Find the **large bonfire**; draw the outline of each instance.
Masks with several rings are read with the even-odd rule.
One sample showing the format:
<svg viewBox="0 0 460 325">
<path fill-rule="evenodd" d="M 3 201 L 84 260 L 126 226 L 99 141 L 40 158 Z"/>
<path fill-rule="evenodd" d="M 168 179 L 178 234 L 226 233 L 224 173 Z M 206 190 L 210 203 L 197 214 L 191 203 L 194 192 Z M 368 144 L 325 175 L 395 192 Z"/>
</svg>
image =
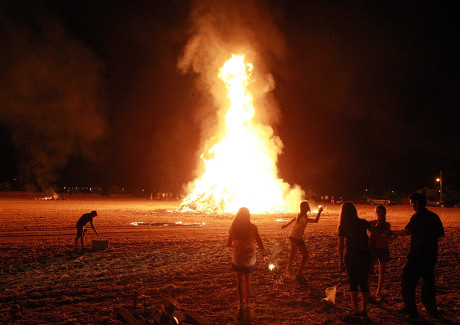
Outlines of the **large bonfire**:
<svg viewBox="0 0 460 325">
<path fill-rule="evenodd" d="M 224 128 L 214 138 L 214 142 L 200 155 L 204 165 L 204 171 L 202 175 L 189 184 L 189 193 L 182 202 L 179 210 L 209 213 L 235 212 L 242 206 L 248 207 L 252 213 L 287 212 L 295 210 L 304 193 L 298 186 L 292 187 L 277 176 L 277 160 L 283 146 L 279 137 L 275 136 L 271 127 L 254 121 L 255 109 L 253 105 L 253 97 L 247 87 L 251 83 L 252 63 L 246 63 L 244 55 L 233 55 L 223 66 L 217 76 L 225 83 L 229 105 L 225 115 Z"/>
</svg>

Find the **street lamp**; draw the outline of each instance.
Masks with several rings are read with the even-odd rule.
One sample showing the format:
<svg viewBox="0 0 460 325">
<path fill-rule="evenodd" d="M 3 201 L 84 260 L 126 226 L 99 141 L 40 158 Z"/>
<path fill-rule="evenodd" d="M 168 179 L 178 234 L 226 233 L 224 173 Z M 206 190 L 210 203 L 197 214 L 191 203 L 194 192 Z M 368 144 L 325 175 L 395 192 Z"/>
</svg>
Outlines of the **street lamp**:
<svg viewBox="0 0 460 325">
<path fill-rule="evenodd" d="M 440 204 L 441 206 L 443 201 L 442 196 L 443 196 L 442 193 L 442 170 L 440 170 L 440 177 L 436 179 L 437 183 L 438 181 L 440 185 Z"/>
</svg>

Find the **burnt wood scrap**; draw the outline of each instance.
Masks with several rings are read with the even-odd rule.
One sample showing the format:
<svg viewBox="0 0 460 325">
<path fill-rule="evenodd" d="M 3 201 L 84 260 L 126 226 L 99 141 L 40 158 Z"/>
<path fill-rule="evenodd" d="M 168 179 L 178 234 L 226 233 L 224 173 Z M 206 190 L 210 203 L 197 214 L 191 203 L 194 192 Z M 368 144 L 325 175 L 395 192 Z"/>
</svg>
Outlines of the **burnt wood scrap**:
<svg viewBox="0 0 460 325">
<path fill-rule="evenodd" d="M 187 309 L 177 301 L 171 297 L 166 300 L 164 304 L 153 306 L 143 305 L 142 307 L 138 307 L 138 295 L 137 291 L 134 295 L 133 304 L 130 306 L 119 306 L 114 308 L 114 314 L 115 318 L 129 325 L 182 325 L 191 324 L 206 325 L 207 323 L 195 312 Z"/>
</svg>

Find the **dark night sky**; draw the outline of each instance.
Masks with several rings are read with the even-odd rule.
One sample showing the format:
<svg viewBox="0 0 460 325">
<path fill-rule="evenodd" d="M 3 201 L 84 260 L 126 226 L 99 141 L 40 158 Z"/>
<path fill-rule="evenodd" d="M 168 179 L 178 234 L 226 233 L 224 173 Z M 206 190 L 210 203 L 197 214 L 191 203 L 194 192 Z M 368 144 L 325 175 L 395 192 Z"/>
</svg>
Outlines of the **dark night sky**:
<svg viewBox="0 0 460 325">
<path fill-rule="evenodd" d="M 0 0 L 1 65 L 0 76 L 0 182 L 9 182 L 20 174 L 20 166 L 27 166 L 42 182 L 75 185 L 118 184 L 133 189 L 141 188 L 181 190 L 181 185 L 193 179 L 199 155 L 201 127 L 214 111 L 210 94 L 206 92 L 196 73 L 179 71 L 177 64 L 191 38 L 208 27 L 217 30 L 225 47 L 254 44 L 259 60 L 264 62 L 263 69 L 273 75 L 277 86 L 270 95 L 277 103 L 273 127 L 284 143 L 284 153 L 279 159 L 279 174 L 286 182 L 319 192 L 346 195 L 359 194 L 365 187 L 376 193 L 385 190 L 408 191 L 432 185 L 440 170 L 444 171 L 446 186 L 459 189 L 460 154 L 459 145 L 460 49 L 458 40 L 460 5 L 457 1 L 407 3 L 399 1 L 232 1 L 229 9 L 219 2 L 102 0 L 96 1 L 10 1 Z M 211 18 L 209 25 L 203 24 L 204 17 Z"/>
</svg>

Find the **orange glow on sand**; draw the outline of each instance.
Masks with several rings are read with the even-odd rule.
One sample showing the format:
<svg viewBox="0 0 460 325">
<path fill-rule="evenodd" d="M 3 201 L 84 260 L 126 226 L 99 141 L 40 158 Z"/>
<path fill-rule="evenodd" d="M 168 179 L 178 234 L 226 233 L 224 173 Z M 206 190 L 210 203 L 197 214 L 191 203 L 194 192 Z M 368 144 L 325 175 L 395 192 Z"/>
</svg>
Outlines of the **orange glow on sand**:
<svg viewBox="0 0 460 325">
<path fill-rule="evenodd" d="M 229 106 L 226 112 L 223 127 L 214 138 L 218 140 L 208 149 L 200 155 L 204 165 L 204 173 L 199 177 L 189 184 L 189 193 L 183 201 L 179 209 L 183 211 L 188 211 L 210 213 L 236 212 L 242 206 L 248 207 L 251 213 L 284 212 L 296 211 L 304 192 L 297 186 L 293 187 L 278 178 L 276 165 L 278 157 L 282 150 L 282 143 L 279 137 L 275 136 L 272 127 L 258 123 L 253 120 L 256 111 L 253 105 L 253 97 L 248 90 L 248 85 L 252 82 L 251 73 L 254 67 L 251 63 L 245 63 L 245 55 L 233 55 L 222 67 L 218 76 L 225 84 Z"/>
</svg>

